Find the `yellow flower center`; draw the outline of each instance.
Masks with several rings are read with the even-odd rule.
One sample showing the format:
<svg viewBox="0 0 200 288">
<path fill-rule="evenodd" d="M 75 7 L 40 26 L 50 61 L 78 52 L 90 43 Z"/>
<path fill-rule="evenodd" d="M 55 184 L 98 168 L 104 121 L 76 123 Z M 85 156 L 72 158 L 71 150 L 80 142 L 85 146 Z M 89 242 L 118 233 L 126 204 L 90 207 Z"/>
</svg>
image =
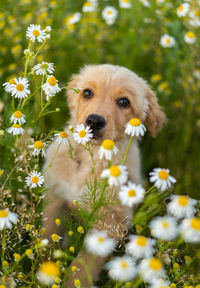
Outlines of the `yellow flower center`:
<svg viewBox="0 0 200 288">
<path fill-rule="evenodd" d="M 199 11 L 198 10 L 194 10 L 194 16 L 198 17 L 199 15 Z"/>
<path fill-rule="evenodd" d="M 53 241 L 55 241 L 59 240 L 59 236 L 56 234 L 52 234 L 51 238 L 52 238 Z"/>
<path fill-rule="evenodd" d="M 137 118 L 132 118 L 129 122 L 130 125 L 133 126 L 140 126 L 141 125 L 141 121 Z"/>
<path fill-rule="evenodd" d="M 159 171 L 158 174 L 159 178 L 163 180 L 167 180 L 169 176 L 169 173 L 167 171 L 163 170 Z"/>
<path fill-rule="evenodd" d="M 123 0 L 123 2 L 128 3 L 129 3 L 129 0 Z"/>
<path fill-rule="evenodd" d="M 169 227 L 169 223 L 167 221 L 163 221 L 162 224 L 162 225 L 164 228 L 168 228 Z"/>
<path fill-rule="evenodd" d="M 0 218 L 4 218 L 8 217 L 9 213 L 5 210 L 0 210 Z"/>
<path fill-rule="evenodd" d="M 75 287 L 80 287 L 80 285 L 81 283 L 79 279 L 76 279 L 74 282 Z"/>
<path fill-rule="evenodd" d="M 162 264 L 160 260 L 155 258 L 152 258 L 149 263 L 150 268 L 152 268 L 152 269 L 157 271 L 161 269 L 162 268 Z"/>
<path fill-rule="evenodd" d="M 57 265 L 55 264 L 57 263 L 51 262 L 45 262 L 41 265 L 40 270 L 40 271 L 47 275 L 51 277 L 55 277 L 54 278 L 59 276 L 60 275 L 60 271 Z"/>
<path fill-rule="evenodd" d="M 132 189 L 128 191 L 128 196 L 130 197 L 134 197 L 136 195 L 136 191 Z"/>
<path fill-rule="evenodd" d="M 50 66 L 48 64 L 44 63 L 42 64 L 41 64 L 40 68 L 42 69 L 46 69 Z"/>
<path fill-rule="evenodd" d="M 192 32 L 190 31 L 186 33 L 187 37 L 191 38 L 191 39 L 195 37 L 195 34 Z"/>
<path fill-rule="evenodd" d="M 15 128 L 21 128 L 21 125 L 19 124 L 13 124 L 12 127 Z"/>
<path fill-rule="evenodd" d="M 41 33 L 37 30 L 33 30 L 32 34 L 36 37 L 38 37 L 40 34 Z"/>
<path fill-rule="evenodd" d="M 200 219 L 199 219 L 195 217 L 195 218 L 192 219 L 190 223 L 191 227 L 196 230 L 200 230 Z"/>
<path fill-rule="evenodd" d="M 66 131 L 62 131 L 61 133 L 60 131 L 60 137 L 63 138 L 67 138 L 68 135 Z"/>
<path fill-rule="evenodd" d="M 112 166 L 110 169 L 110 175 L 115 177 L 119 177 L 121 175 L 121 171 L 119 167 L 117 166 Z"/>
<path fill-rule="evenodd" d="M 10 79 L 9 82 L 10 86 L 12 84 L 16 84 L 16 81 L 14 79 Z"/>
<path fill-rule="evenodd" d="M 98 237 L 98 242 L 102 243 L 103 242 L 105 241 L 105 238 L 103 237 Z"/>
<path fill-rule="evenodd" d="M 166 38 L 165 40 L 166 44 L 170 44 L 171 43 L 171 39 L 170 38 Z"/>
<path fill-rule="evenodd" d="M 34 183 L 38 183 L 39 179 L 37 176 L 33 176 L 31 180 L 33 184 Z"/>
<path fill-rule="evenodd" d="M 108 15 L 111 15 L 112 13 L 111 9 L 110 11 L 109 9 L 107 12 Z"/>
<path fill-rule="evenodd" d="M 48 82 L 51 86 L 55 86 L 57 83 L 57 81 L 55 77 L 53 76 L 52 76 L 48 78 Z"/>
<path fill-rule="evenodd" d="M 178 199 L 178 204 L 181 206 L 186 206 L 187 205 L 189 201 L 187 196 L 180 196 Z"/>
<path fill-rule="evenodd" d="M 184 8 L 183 5 L 180 5 L 178 8 L 179 11 L 183 11 Z"/>
<path fill-rule="evenodd" d="M 146 237 L 142 236 L 138 236 L 137 240 L 137 244 L 140 246 L 146 246 L 147 242 L 147 241 Z"/>
<path fill-rule="evenodd" d="M 22 116 L 22 112 L 20 111 L 15 111 L 13 115 L 14 115 L 15 118 L 21 118 Z"/>
<path fill-rule="evenodd" d="M 43 142 L 41 141 L 36 141 L 34 144 L 34 148 L 38 149 L 42 149 L 44 146 Z"/>
<path fill-rule="evenodd" d="M 127 263 L 123 261 L 122 263 L 121 261 L 121 267 L 123 268 L 127 268 L 128 264 L 127 266 Z"/>
<path fill-rule="evenodd" d="M 89 7 L 91 6 L 91 3 L 90 2 L 86 2 L 84 5 L 84 6 Z"/>
<path fill-rule="evenodd" d="M 17 84 L 16 86 L 16 90 L 19 91 L 23 91 L 24 89 L 24 88 L 23 84 Z"/>
<path fill-rule="evenodd" d="M 86 131 L 85 130 L 81 130 L 79 133 L 79 137 L 81 137 L 82 138 L 86 136 Z"/>
<path fill-rule="evenodd" d="M 114 143 L 112 140 L 106 139 L 108 140 L 104 140 L 102 144 L 102 146 L 104 149 L 111 150 L 113 149 L 115 144 Z"/>
</svg>

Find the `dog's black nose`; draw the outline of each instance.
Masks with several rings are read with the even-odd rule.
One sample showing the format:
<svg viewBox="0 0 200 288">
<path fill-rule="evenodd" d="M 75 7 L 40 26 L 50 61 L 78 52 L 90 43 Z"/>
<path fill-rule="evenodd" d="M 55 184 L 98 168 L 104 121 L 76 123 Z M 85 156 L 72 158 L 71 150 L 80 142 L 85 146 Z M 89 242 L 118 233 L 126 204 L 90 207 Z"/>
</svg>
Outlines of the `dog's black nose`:
<svg viewBox="0 0 200 288">
<path fill-rule="evenodd" d="M 101 116 L 96 114 L 92 114 L 88 115 L 88 116 L 86 120 L 86 125 L 90 127 L 93 131 L 97 131 L 102 129 L 106 126 L 106 122 L 104 118 L 104 117 Z"/>
</svg>

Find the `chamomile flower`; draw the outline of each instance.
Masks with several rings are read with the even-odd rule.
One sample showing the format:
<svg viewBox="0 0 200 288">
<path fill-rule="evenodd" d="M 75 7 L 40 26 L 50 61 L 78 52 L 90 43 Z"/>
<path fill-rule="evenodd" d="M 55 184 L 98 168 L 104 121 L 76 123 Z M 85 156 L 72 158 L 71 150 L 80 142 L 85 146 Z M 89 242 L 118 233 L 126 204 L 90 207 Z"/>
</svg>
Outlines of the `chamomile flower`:
<svg viewBox="0 0 200 288">
<path fill-rule="evenodd" d="M 145 126 L 144 126 L 138 118 L 132 118 L 125 126 L 126 130 L 125 128 L 125 132 L 127 135 L 136 136 L 144 136 L 144 134 L 146 130 Z"/>
<path fill-rule="evenodd" d="M 21 125 L 24 124 L 26 122 L 24 114 L 22 114 L 22 112 L 18 110 L 16 111 L 12 114 L 12 115 L 10 119 L 11 123 L 13 122 L 15 125 L 17 122 Z"/>
<path fill-rule="evenodd" d="M 186 242 L 192 243 L 196 243 L 200 242 L 200 218 L 194 217 L 195 218 L 184 219 L 181 225 L 180 226 L 180 230 L 183 237 Z"/>
<path fill-rule="evenodd" d="M 29 176 L 25 178 L 25 181 L 28 187 L 29 186 L 31 188 L 41 187 L 44 182 L 44 176 L 41 175 L 41 173 L 34 170 L 28 175 Z"/>
<path fill-rule="evenodd" d="M 193 217 L 196 211 L 195 205 L 197 205 L 198 201 L 191 198 L 185 195 L 172 195 L 171 198 L 171 202 L 167 205 L 167 209 L 170 214 L 175 217 L 180 219 L 181 218 L 189 218 Z"/>
<path fill-rule="evenodd" d="M 177 9 L 177 13 L 178 17 L 185 17 L 189 11 L 190 5 L 187 3 L 182 3 Z"/>
<path fill-rule="evenodd" d="M 9 211 L 9 209 L 5 208 L 7 209 L 0 209 L 0 230 L 4 229 L 5 228 L 9 228 L 9 230 L 12 226 L 12 224 L 16 224 L 17 222 L 18 215 Z"/>
<path fill-rule="evenodd" d="M 154 247 L 156 243 L 157 242 L 153 239 L 147 238 L 141 235 L 137 236 L 138 235 L 131 235 L 129 238 L 130 240 L 126 246 L 126 250 L 128 254 L 137 259 L 144 258 L 148 258 L 152 257 L 155 251 Z"/>
<path fill-rule="evenodd" d="M 149 1 L 145 0 L 138 0 L 146 7 L 150 7 L 150 5 Z"/>
<path fill-rule="evenodd" d="M 8 91 L 12 93 L 10 94 L 16 98 L 21 98 L 19 99 L 26 98 L 27 98 L 30 93 L 30 90 L 28 88 L 29 84 L 27 79 L 25 78 L 19 77 L 19 79 L 15 78 L 14 81 L 15 79 L 16 84 L 12 84 L 10 87 L 10 91 Z"/>
<path fill-rule="evenodd" d="M 7 132 L 10 134 L 16 135 L 20 135 L 24 134 L 24 130 L 25 131 L 21 126 L 20 124 L 13 124 L 12 126 L 7 129 Z"/>
<path fill-rule="evenodd" d="M 118 151 L 118 149 L 115 145 L 115 144 L 112 140 L 108 139 L 107 139 L 103 141 L 100 148 L 98 152 L 100 160 L 101 159 L 105 158 L 105 159 L 110 161 L 112 157 L 112 155 L 116 155 Z"/>
<path fill-rule="evenodd" d="M 190 21 L 189 22 L 191 26 L 196 27 L 200 27 L 200 14 L 199 10 L 193 9 L 195 10 L 191 10 L 189 14 L 190 18 Z"/>
<path fill-rule="evenodd" d="M 161 278 L 165 276 L 165 272 L 164 271 L 162 262 L 159 259 L 155 258 L 150 258 L 148 259 L 143 259 L 139 266 L 139 272 L 141 276 L 145 282 L 152 283 L 156 279 Z"/>
<path fill-rule="evenodd" d="M 38 140 L 36 141 L 35 141 L 33 145 L 30 145 L 27 147 L 32 148 L 34 149 L 32 154 L 34 155 L 32 156 L 38 156 L 41 152 L 41 154 L 44 158 L 46 155 L 44 148 L 46 145 L 47 144 L 39 140 Z"/>
<path fill-rule="evenodd" d="M 143 201 L 144 197 L 145 190 L 140 184 L 138 185 L 133 183 L 129 181 L 127 186 L 122 186 L 119 192 L 119 198 L 122 204 L 130 207 Z"/>
<path fill-rule="evenodd" d="M 111 6 L 107 6 L 107 8 L 106 6 L 102 12 L 102 16 L 105 21 L 108 25 L 110 25 L 114 24 L 115 21 L 117 17 L 118 12 L 115 8 Z"/>
<path fill-rule="evenodd" d="M 131 8 L 132 5 L 131 4 L 130 0 L 119 0 L 119 6 L 122 8 L 127 9 Z"/>
<path fill-rule="evenodd" d="M 16 84 L 16 83 L 15 79 L 10 79 L 9 81 L 4 83 L 3 85 L 6 92 L 11 92 L 11 90 L 14 84 L 15 86 Z"/>
<path fill-rule="evenodd" d="M 161 278 L 159 279 L 155 279 L 152 284 L 151 284 L 149 288 L 168 288 L 170 287 L 170 283 L 169 281 L 165 281 Z"/>
<path fill-rule="evenodd" d="M 137 270 L 135 266 L 135 263 L 131 257 L 127 256 L 122 256 L 124 257 L 116 257 L 111 261 L 106 264 L 106 269 L 110 271 L 108 273 L 110 278 L 120 281 L 130 281 L 135 278 L 137 274 Z"/>
<path fill-rule="evenodd" d="M 53 241 L 54 242 L 58 242 L 63 238 L 59 236 L 59 235 L 55 233 L 51 235 L 51 237 Z"/>
<path fill-rule="evenodd" d="M 153 220 L 150 222 L 151 234 L 156 238 L 168 241 L 170 241 L 174 239 L 178 236 L 179 230 L 177 227 L 177 224 L 174 218 L 167 216 L 163 216 L 165 217 L 157 217 Z"/>
<path fill-rule="evenodd" d="M 155 168 L 152 170 L 154 171 L 149 173 L 150 177 L 150 182 L 154 183 L 155 187 L 156 187 L 160 190 L 163 191 L 167 189 L 171 188 L 172 184 L 176 182 L 176 179 L 169 174 L 170 173 L 169 169 Z"/>
<path fill-rule="evenodd" d="M 60 87 L 58 85 L 58 80 L 52 75 L 50 76 L 48 76 L 47 81 L 42 87 L 42 88 L 45 92 L 47 97 L 47 100 L 49 100 L 49 97 L 54 96 L 57 92 L 61 91 Z"/>
<path fill-rule="evenodd" d="M 160 41 L 160 45 L 164 47 L 165 48 L 169 48 L 174 46 L 175 44 L 175 39 L 171 36 L 167 34 L 165 34 L 161 37 Z"/>
<path fill-rule="evenodd" d="M 38 64 L 33 67 L 33 71 L 34 71 L 36 75 L 45 75 L 47 73 L 52 74 L 54 71 L 55 70 L 53 65 L 55 64 L 52 63 L 43 62 L 39 64 Z"/>
<path fill-rule="evenodd" d="M 64 143 L 62 144 L 66 144 L 68 142 L 67 138 L 68 140 L 68 133 L 66 131 L 62 131 L 59 133 L 54 134 L 54 135 L 56 138 L 56 142 L 59 144 Z"/>
<path fill-rule="evenodd" d="M 92 131 L 89 126 L 84 127 L 84 124 L 79 124 L 81 125 L 77 125 L 75 129 L 76 132 L 73 132 L 73 137 L 76 142 L 80 144 L 85 145 L 86 143 L 90 141 L 90 140 L 93 136 Z"/>
<path fill-rule="evenodd" d="M 95 11 L 96 7 L 96 2 L 88 1 L 86 2 L 85 2 L 82 8 L 82 10 L 84 13 L 93 12 Z"/>
<path fill-rule="evenodd" d="M 38 25 L 30 24 L 28 28 L 27 27 L 26 36 L 33 42 L 35 42 L 36 39 L 38 42 L 43 42 L 46 38 L 46 34 L 45 30 L 42 30 L 40 26 L 41 25 Z"/>
<path fill-rule="evenodd" d="M 77 12 L 68 17 L 66 19 L 67 24 L 72 25 L 79 22 L 81 18 L 81 13 Z"/>
<path fill-rule="evenodd" d="M 103 172 L 101 174 L 101 178 L 108 178 L 108 182 L 110 186 L 117 186 L 125 184 L 127 180 L 128 176 L 127 168 L 126 166 L 118 165 L 114 165 L 116 166 L 112 166 L 108 169 L 103 170 Z"/>
<path fill-rule="evenodd" d="M 47 261 L 48 262 L 43 262 L 40 267 L 38 271 L 37 272 L 37 278 L 41 283 L 45 285 L 48 285 L 52 284 L 55 280 L 55 278 L 60 276 L 60 270 L 58 266 L 55 262 Z"/>
<path fill-rule="evenodd" d="M 101 256 L 103 257 L 109 255 L 113 250 L 116 244 L 115 240 L 109 238 L 106 232 L 107 231 L 103 231 L 93 230 L 91 233 L 86 236 L 85 241 L 85 245 L 88 251 L 95 255 Z"/>
<path fill-rule="evenodd" d="M 187 31 L 184 37 L 185 42 L 188 44 L 194 44 L 196 40 L 195 34 L 191 31 L 188 32 Z"/>
</svg>

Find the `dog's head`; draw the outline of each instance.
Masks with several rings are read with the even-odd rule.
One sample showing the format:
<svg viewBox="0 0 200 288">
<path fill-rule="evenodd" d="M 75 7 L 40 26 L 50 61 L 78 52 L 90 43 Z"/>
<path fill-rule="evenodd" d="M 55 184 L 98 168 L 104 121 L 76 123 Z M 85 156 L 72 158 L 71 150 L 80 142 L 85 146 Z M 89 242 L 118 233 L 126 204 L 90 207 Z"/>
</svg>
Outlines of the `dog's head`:
<svg viewBox="0 0 200 288">
<path fill-rule="evenodd" d="M 123 67 L 105 64 L 102 65 L 89 65 L 84 67 L 79 74 L 74 75 L 68 85 L 73 88 L 81 88 L 81 92 L 78 94 L 69 88 L 67 92 L 69 106 L 71 111 L 73 125 L 84 123 L 86 125 L 91 127 L 95 139 L 102 141 L 104 139 L 111 139 L 115 141 L 121 138 L 124 134 L 125 124 L 132 118 L 139 118 L 144 124 L 146 121 L 149 131 L 154 138 L 160 130 L 165 120 L 165 115 L 158 103 L 155 95 L 144 80 L 131 71 Z"/>
</svg>

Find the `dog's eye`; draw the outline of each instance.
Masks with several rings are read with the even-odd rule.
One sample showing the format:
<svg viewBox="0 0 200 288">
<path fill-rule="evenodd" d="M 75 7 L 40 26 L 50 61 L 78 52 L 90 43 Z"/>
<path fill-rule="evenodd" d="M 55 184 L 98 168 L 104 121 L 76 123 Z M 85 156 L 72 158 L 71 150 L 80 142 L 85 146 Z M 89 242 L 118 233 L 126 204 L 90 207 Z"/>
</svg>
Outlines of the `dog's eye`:
<svg viewBox="0 0 200 288">
<path fill-rule="evenodd" d="M 91 99 L 93 96 L 93 92 L 89 89 L 85 89 L 83 92 L 83 97 L 86 99 Z"/>
<path fill-rule="evenodd" d="M 130 103 L 128 99 L 126 98 L 119 98 L 121 99 L 117 99 L 117 104 L 119 107 L 126 108 L 130 107 Z"/>
</svg>

